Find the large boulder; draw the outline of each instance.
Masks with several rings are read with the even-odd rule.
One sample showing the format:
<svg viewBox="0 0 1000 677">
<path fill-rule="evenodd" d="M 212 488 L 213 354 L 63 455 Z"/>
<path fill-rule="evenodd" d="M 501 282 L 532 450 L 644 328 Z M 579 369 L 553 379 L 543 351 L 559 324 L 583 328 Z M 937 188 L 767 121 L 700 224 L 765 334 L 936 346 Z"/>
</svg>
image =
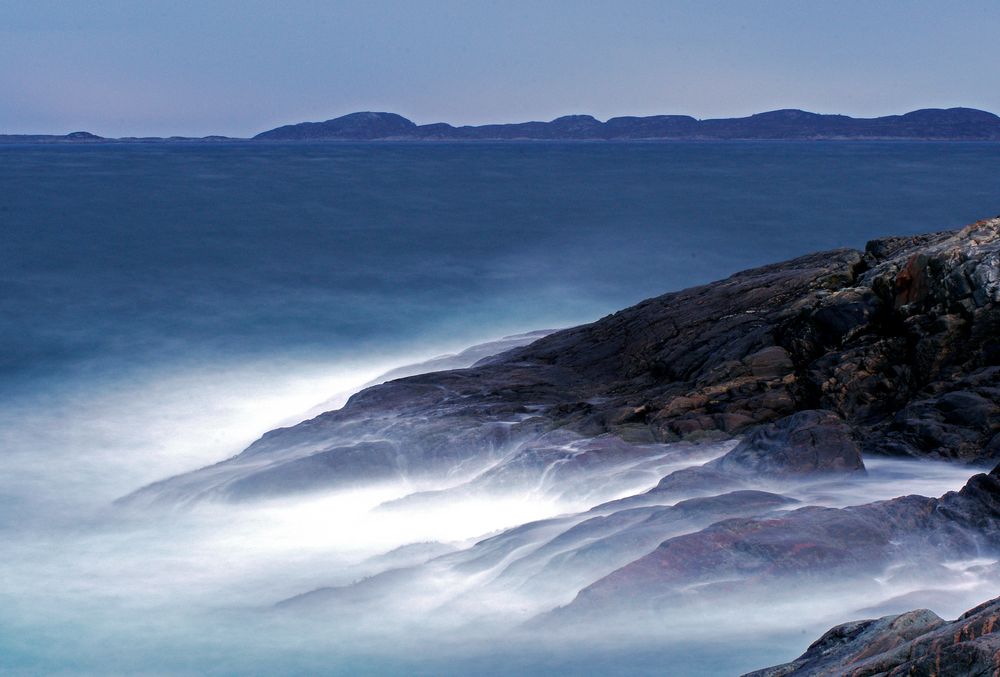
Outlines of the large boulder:
<svg viewBox="0 0 1000 677">
<path fill-rule="evenodd" d="M 854 439 L 852 430 L 842 419 L 832 412 L 823 410 L 805 410 L 755 429 L 731 451 L 711 464 L 714 468 L 725 471 L 762 474 L 766 476 L 797 475 L 812 473 L 850 472 L 864 471 L 864 467 L 859 448 Z"/>
</svg>

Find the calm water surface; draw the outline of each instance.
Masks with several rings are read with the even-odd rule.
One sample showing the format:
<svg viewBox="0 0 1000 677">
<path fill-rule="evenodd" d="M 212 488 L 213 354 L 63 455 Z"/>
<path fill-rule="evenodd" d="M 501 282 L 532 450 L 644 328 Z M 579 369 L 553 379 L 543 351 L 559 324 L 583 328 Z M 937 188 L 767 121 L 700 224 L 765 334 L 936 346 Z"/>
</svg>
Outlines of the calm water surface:
<svg viewBox="0 0 1000 677">
<path fill-rule="evenodd" d="M 511 331 L 586 321 L 652 295 L 715 279 L 743 268 L 825 248 L 862 246 L 869 237 L 953 228 L 1000 212 L 1000 144 L 867 143 L 425 144 L 133 145 L 0 147 L 0 388 L 51 387 L 54 380 L 195 360 L 287 355 L 351 356 L 412 351 L 414 346 L 450 345 Z"/>
</svg>

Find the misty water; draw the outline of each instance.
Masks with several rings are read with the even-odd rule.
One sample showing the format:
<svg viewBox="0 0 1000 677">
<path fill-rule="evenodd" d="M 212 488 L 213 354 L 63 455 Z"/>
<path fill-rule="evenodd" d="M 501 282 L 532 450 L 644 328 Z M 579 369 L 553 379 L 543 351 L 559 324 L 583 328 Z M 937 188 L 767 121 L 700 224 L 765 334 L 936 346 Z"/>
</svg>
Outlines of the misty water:
<svg viewBox="0 0 1000 677">
<path fill-rule="evenodd" d="M 333 406 L 380 374 L 502 336 L 586 322 L 650 296 L 716 279 L 741 269 L 828 247 L 861 247 L 869 238 L 951 228 L 997 213 L 1000 147 L 988 144 L 776 143 L 140 145 L 0 147 L 0 672 L 19 674 L 439 674 L 662 673 L 666 660 L 680 674 L 727 674 L 791 659 L 825 628 L 920 589 L 926 581 L 732 609 L 682 609 L 653 628 L 594 628 L 584 637 L 542 637 L 523 629 L 533 615 L 571 600 L 558 588 L 521 599 L 490 587 L 490 576 L 435 579 L 435 585 L 394 588 L 391 601 L 353 607 L 350 616 L 275 611 L 276 602 L 469 548 L 492 534 L 539 519 L 578 514 L 601 501 L 646 490 L 665 469 L 698 464 L 725 451 L 710 445 L 676 462 L 668 449 L 656 471 L 580 498 L 528 486 L 510 493 L 388 510 L 381 506 L 423 487 L 384 485 L 278 501 L 143 510 L 121 509 L 112 501 L 150 482 L 229 458 L 268 430 Z M 911 493 L 933 496 L 961 487 L 975 468 L 870 458 L 866 479 L 781 488 L 781 492 L 810 505 L 844 506 Z M 992 595 L 978 571 L 986 562 L 946 562 L 956 573 L 934 611 L 949 617 Z"/>
</svg>

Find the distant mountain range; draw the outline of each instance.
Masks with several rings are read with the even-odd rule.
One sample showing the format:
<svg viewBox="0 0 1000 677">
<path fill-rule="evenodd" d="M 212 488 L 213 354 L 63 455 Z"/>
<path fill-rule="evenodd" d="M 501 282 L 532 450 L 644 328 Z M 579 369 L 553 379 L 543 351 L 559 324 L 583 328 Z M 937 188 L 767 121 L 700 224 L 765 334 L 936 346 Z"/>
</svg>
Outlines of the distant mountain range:
<svg viewBox="0 0 1000 677">
<path fill-rule="evenodd" d="M 309 140 L 320 139 L 375 140 L 648 140 L 670 139 L 674 140 L 873 139 L 1000 140 L 1000 117 L 988 112 L 966 108 L 917 110 L 906 114 L 867 119 L 838 115 L 825 115 L 790 109 L 767 112 L 741 118 L 699 120 L 689 116 L 667 115 L 644 117 L 618 117 L 602 122 L 589 115 L 564 116 L 548 122 L 532 122 L 455 127 L 445 123 L 418 125 L 398 114 L 369 112 L 355 113 L 323 122 L 287 125 L 258 134 L 254 139 L 271 140 Z"/>
<path fill-rule="evenodd" d="M 918 109 L 907 114 L 868 118 L 813 113 L 795 109 L 785 109 L 755 114 L 748 117 L 700 120 L 686 115 L 629 116 L 613 118 L 602 122 L 589 115 L 568 115 L 546 122 L 530 122 L 457 127 L 446 123 L 419 125 L 397 114 L 384 112 L 358 112 L 322 122 L 305 122 L 283 126 L 257 134 L 253 140 L 280 141 L 342 140 L 347 141 L 403 140 L 426 141 L 449 140 L 577 140 L 584 141 L 647 140 L 927 140 L 1000 141 L 1000 117 L 992 113 L 971 108 Z M 157 137 L 106 139 L 84 131 L 65 135 L 0 135 L 0 143 L 20 143 L 173 142 L 214 142 L 238 140 L 220 136 L 200 137 Z"/>
</svg>

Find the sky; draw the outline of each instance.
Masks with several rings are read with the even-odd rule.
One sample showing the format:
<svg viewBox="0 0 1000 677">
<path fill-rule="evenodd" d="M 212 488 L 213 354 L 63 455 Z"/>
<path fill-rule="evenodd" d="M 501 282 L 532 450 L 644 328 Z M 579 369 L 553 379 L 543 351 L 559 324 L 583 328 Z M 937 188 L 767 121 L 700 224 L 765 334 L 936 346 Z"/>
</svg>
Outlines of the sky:
<svg viewBox="0 0 1000 677">
<path fill-rule="evenodd" d="M 740 116 L 785 107 L 862 116 L 893 114 L 924 107 L 966 106 L 1000 112 L 1000 75 L 995 47 L 1000 21 L 998 0 L 951 2 L 806 1 L 532 0 L 337 0 L 3 0 L 0 12 L 0 133 L 63 133 L 84 129 L 104 136 L 224 134 L 244 137 L 285 123 L 327 119 L 358 110 L 396 111 L 420 124 L 443 121 L 458 124 L 544 120 L 571 113 L 589 113 L 602 120 L 618 115 L 689 114 L 699 118 Z"/>
</svg>

